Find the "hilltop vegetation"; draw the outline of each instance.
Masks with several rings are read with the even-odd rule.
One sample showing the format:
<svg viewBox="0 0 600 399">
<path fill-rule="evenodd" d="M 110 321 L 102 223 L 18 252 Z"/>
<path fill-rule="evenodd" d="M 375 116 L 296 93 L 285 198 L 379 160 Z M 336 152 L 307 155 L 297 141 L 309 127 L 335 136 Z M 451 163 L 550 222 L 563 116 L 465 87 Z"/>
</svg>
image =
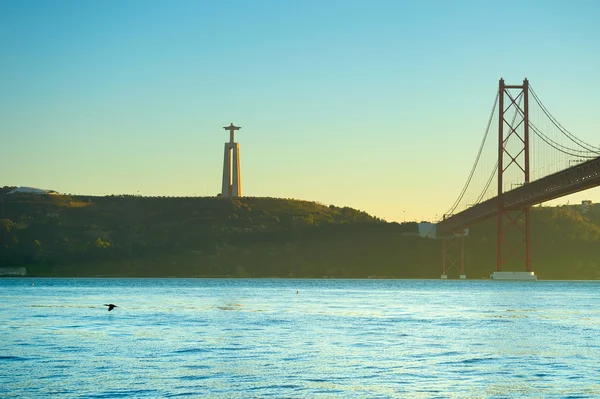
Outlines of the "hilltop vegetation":
<svg viewBox="0 0 600 399">
<path fill-rule="evenodd" d="M 171 198 L 165 197 L 111 196 L 103 197 L 53 195 L 7 194 L 11 187 L 0 188 L 0 266 L 26 266 L 30 275 L 69 276 L 140 276 L 333 277 L 355 278 L 378 277 L 411 278 L 439 278 L 441 267 L 441 241 L 417 237 L 417 223 L 389 223 L 355 209 L 288 199 L 246 197 L 237 199 L 210 197 Z M 585 216 L 578 207 L 535 208 L 532 213 L 534 268 L 540 278 L 600 278 L 600 208 L 593 205 Z M 493 271 L 495 263 L 495 225 L 490 222 L 473 227 L 470 236 L 465 240 L 467 273 L 470 278 L 485 278 Z M 456 277 L 458 270 L 452 270 L 449 277 Z"/>
<path fill-rule="evenodd" d="M 145 276 L 179 275 L 208 276 L 317 276 L 346 274 L 347 267 L 340 267 L 339 260 L 344 258 L 344 251 L 339 248 L 364 235 L 368 228 L 387 227 L 383 221 L 360 211 L 346 207 L 327 206 L 313 202 L 283 199 L 247 197 L 229 200 L 216 197 L 182 198 L 154 198 L 131 196 L 90 197 L 53 195 L 7 195 L 8 187 L 1 194 L 0 225 L 0 260 L 3 265 L 27 266 L 30 272 L 54 275 L 122 275 Z"/>
<path fill-rule="evenodd" d="M 585 214 L 579 205 L 551 207 L 533 207 L 531 214 L 531 250 L 532 268 L 540 278 L 549 279 L 600 279 L 600 204 L 593 204 Z M 471 235 L 467 241 L 469 274 L 482 274 L 485 268 L 488 273 L 495 268 L 496 260 L 496 219 L 471 227 Z M 522 262 L 509 262 L 502 270 L 523 270 Z M 522 239 L 522 235 L 517 234 L 516 239 L 511 240 L 514 247 Z M 508 239 L 515 235 L 516 228 L 511 230 Z M 524 228 L 521 223 L 519 227 Z"/>
</svg>

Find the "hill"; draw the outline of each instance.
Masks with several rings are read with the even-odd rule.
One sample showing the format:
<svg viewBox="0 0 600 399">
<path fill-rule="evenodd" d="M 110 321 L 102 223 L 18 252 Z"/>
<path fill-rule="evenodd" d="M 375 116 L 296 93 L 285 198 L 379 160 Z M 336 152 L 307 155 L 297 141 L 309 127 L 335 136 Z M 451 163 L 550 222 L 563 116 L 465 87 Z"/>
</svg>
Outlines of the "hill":
<svg viewBox="0 0 600 399">
<path fill-rule="evenodd" d="M 234 200 L 215 197 L 159 197 L 117 196 L 100 197 L 55 195 L 7 194 L 10 186 L 0 190 L 0 265 L 14 267 L 25 266 L 29 275 L 66 276 L 94 276 L 315 277 L 365 278 L 370 277 L 415 278 L 439 278 L 441 266 L 441 241 L 417 237 L 417 223 L 389 223 L 355 209 L 289 199 L 243 197 Z M 583 216 L 579 207 L 535 208 L 532 213 L 534 271 L 542 278 L 566 278 L 589 279 L 599 278 L 600 242 L 600 208 L 594 206 Z M 469 278 L 487 278 L 495 266 L 495 225 L 490 221 L 473 227 L 466 241 L 466 268 Z"/>
</svg>

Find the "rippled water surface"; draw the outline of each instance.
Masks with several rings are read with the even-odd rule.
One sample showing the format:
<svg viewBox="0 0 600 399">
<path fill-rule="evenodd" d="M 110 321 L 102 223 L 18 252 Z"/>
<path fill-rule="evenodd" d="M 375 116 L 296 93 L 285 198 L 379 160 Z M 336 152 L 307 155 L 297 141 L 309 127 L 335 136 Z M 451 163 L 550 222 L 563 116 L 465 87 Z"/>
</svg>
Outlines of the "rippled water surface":
<svg viewBox="0 0 600 399">
<path fill-rule="evenodd" d="M 407 398 L 600 397 L 600 282 L 522 282 L 398 280 L 255 280 L 219 279 L 6 279 L 0 279 L 0 397 L 18 398 L 58 397 L 106 398 L 121 397 L 302 398 L 326 397 L 337 398 Z M 116 303 L 119 307 L 109 313 L 103 303 Z"/>
</svg>

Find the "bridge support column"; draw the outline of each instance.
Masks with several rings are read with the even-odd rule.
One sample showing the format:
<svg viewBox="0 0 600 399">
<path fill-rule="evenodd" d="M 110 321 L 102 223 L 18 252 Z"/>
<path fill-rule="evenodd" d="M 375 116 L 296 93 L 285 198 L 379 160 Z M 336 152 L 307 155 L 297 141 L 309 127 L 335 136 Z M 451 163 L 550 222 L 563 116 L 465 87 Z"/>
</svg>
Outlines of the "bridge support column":
<svg viewBox="0 0 600 399">
<path fill-rule="evenodd" d="M 506 208 L 503 196 L 505 183 L 515 186 L 521 186 L 529 184 L 530 180 L 529 151 L 529 115 L 528 102 L 529 88 L 528 79 L 524 80 L 522 85 L 505 85 L 504 80 L 500 78 L 499 87 L 498 164 L 497 252 L 496 269 L 499 273 L 508 261 L 512 262 L 516 261 L 525 267 L 526 271 L 531 271 L 530 258 L 530 207 Z M 510 169 L 511 176 L 523 174 L 522 180 L 508 182 L 504 182 L 504 175 Z"/>
<path fill-rule="evenodd" d="M 531 272 L 530 252 L 530 219 L 531 207 L 529 206 L 525 208 L 525 213 L 526 233 L 525 231 L 526 239 L 526 258 L 525 263 L 527 272 Z"/>
<path fill-rule="evenodd" d="M 447 279 L 446 268 L 446 238 L 443 238 L 442 241 L 442 270 L 441 279 Z"/>
<path fill-rule="evenodd" d="M 455 273 L 460 272 L 459 279 L 466 279 L 466 275 L 464 269 L 465 265 L 464 246 L 464 239 L 465 233 L 464 232 L 456 233 L 451 237 L 442 238 L 442 272 L 441 279 L 447 279 L 449 272 L 455 269 Z M 459 261 L 460 259 L 460 269 L 459 271 Z"/>
<path fill-rule="evenodd" d="M 461 235 L 461 264 L 460 279 L 466 279 L 466 275 L 464 269 L 464 235 L 465 234 Z"/>
</svg>

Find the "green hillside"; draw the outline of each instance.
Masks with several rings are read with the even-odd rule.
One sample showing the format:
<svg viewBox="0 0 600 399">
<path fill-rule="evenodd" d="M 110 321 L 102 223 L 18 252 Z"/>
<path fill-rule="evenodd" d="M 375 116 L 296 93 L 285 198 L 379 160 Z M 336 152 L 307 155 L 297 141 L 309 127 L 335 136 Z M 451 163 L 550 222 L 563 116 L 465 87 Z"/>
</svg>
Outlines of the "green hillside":
<svg viewBox="0 0 600 399">
<path fill-rule="evenodd" d="M 0 266 L 25 266 L 29 275 L 66 276 L 151 276 L 324 277 L 364 278 L 372 277 L 415 278 L 439 278 L 441 270 L 441 241 L 417 237 L 417 223 L 389 223 L 360 211 L 346 207 L 327 206 L 313 202 L 285 199 L 245 197 L 231 200 L 214 197 L 168 198 L 125 196 L 92 197 L 82 196 L 7 194 L 11 187 L 0 188 Z M 532 212 L 532 262 L 536 273 L 542 278 L 600 279 L 600 208 L 593 206 L 584 216 L 578 207 L 534 208 Z M 490 221 L 471 228 L 471 235 L 465 239 L 466 271 L 469 278 L 487 278 L 495 267 L 495 223 Z M 518 268 L 522 266 L 507 264 L 505 269 Z M 457 277 L 458 270 L 451 270 L 450 277 Z"/>
<path fill-rule="evenodd" d="M 598 203 L 590 207 L 588 212 L 583 215 L 581 206 L 539 207 L 532 208 L 531 217 L 531 258 L 532 268 L 540 278 L 549 279 L 600 279 L 600 207 Z M 470 275 L 487 276 L 495 269 L 496 261 L 496 222 L 495 218 L 470 228 L 470 238 L 466 240 L 467 254 Z M 513 257 L 503 268 L 503 270 L 523 270 L 523 263 Z M 508 240 L 515 244 L 523 237 L 514 227 L 510 232 Z"/>
</svg>

